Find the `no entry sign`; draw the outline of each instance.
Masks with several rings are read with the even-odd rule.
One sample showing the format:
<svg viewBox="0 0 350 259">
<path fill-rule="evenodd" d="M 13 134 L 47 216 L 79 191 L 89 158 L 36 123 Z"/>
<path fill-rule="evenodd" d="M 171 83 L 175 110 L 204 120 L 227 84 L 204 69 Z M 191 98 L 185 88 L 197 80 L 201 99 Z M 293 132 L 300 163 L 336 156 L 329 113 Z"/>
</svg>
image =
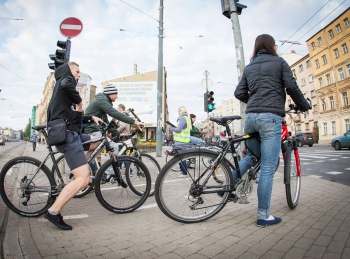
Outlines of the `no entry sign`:
<svg viewBox="0 0 350 259">
<path fill-rule="evenodd" d="M 61 22 L 60 27 L 60 31 L 63 36 L 70 38 L 78 36 L 81 32 L 83 28 L 83 24 L 82 23 L 79 19 L 72 17 L 68 18 L 67 18 Z"/>
</svg>

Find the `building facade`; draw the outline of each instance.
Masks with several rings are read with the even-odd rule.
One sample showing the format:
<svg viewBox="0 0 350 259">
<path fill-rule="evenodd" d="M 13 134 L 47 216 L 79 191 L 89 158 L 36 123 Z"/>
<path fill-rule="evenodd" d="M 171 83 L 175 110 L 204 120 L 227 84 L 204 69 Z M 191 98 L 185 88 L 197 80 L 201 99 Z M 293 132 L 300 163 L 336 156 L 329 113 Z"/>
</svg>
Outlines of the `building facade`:
<svg viewBox="0 0 350 259">
<path fill-rule="evenodd" d="M 350 107 L 349 103 L 350 91 L 350 56 L 349 52 L 350 42 L 350 7 L 334 20 L 306 41 L 308 47 L 315 83 L 317 104 L 314 104 L 318 114 L 319 140 L 319 144 L 329 144 L 334 137 L 342 134 L 350 129 Z"/>
</svg>

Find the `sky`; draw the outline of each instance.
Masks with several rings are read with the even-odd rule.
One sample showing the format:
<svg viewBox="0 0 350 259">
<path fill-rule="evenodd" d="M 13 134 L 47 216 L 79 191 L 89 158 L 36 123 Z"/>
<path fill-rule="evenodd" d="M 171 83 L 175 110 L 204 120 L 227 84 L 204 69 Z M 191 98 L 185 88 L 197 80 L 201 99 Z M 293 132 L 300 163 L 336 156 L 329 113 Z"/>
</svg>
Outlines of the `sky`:
<svg viewBox="0 0 350 259">
<path fill-rule="evenodd" d="M 53 54 L 57 48 L 56 44 L 58 40 L 67 40 L 59 31 L 60 22 L 69 17 L 76 17 L 82 21 L 83 29 L 80 35 L 72 39 L 71 60 L 79 63 L 81 72 L 86 73 L 92 78 L 92 84 L 97 86 L 97 92 L 101 92 L 101 83 L 116 78 L 133 75 L 135 63 L 140 73 L 157 70 L 159 45 L 158 35 L 159 19 L 159 0 L 0 0 L 0 127 L 10 127 L 16 130 L 24 129 L 31 115 L 32 106 L 41 103 L 45 81 L 52 70 L 48 69 L 49 54 Z M 231 21 L 222 14 L 221 0 L 164 0 L 164 15 L 163 64 L 167 71 L 167 87 L 170 121 L 176 122 L 178 108 L 184 105 L 190 113 L 197 114 L 197 120 L 206 119 L 206 114 L 203 110 L 203 95 L 205 91 L 201 84 L 205 71 L 209 71 L 216 107 L 224 100 L 232 98 L 238 80 L 234 39 Z M 272 35 L 279 46 L 278 54 L 289 53 L 293 50 L 302 55 L 308 54 L 306 41 L 349 7 L 349 0 L 307 0 L 303 1 L 289 0 L 278 1 L 274 0 L 241 0 L 238 2 L 247 6 L 239 17 L 243 44 L 245 65 L 249 64 L 255 39 L 259 35 L 265 33 Z M 281 39 L 300 42 L 300 45 L 285 44 L 281 46 Z"/>
</svg>

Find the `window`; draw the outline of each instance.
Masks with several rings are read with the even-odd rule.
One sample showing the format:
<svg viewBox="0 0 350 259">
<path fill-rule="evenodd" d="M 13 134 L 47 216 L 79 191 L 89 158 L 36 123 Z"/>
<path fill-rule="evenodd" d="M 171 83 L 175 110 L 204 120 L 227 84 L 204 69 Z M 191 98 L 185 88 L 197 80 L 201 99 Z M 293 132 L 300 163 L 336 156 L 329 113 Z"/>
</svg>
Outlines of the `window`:
<svg viewBox="0 0 350 259">
<path fill-rule="evenodd" d="M 322 56 L 323 64 L 327 64 L 327 60 L 326 55 L 324 55 Z"/>
<path fill-rule="evenodd" d="M 304 77 L 302 80 L 301 78 L 301 82 L 303 86 L 304 85 L 306 84 L 305 79 Z"/>
<path fill-rule="evenodd" d="M 339 58 L 340 54 L 339 56 L 339 52 L 337 48 L 335 49 L 334 50 L 335 58 Z"/>
<path fill-rule="evenodd" d="M 342 32 L 342 30 L 340 24 L 337 24 L 336 26 L 336 30 L 338 34 Z"/>
<path fill-rule="evenodd" d="M 343 92 L 342 95 L 343 102 L 343 106 L 348 106 L 349 105 L 347 92 Z"/>
<path fill-rule="evenodd" d="M 334 37 L 334 35 L 332 29 L 328 31 L 330 39 L 333 39 Z"/>
<path fill-rule="evenodd" d="M 296 130 L 299 131 L 301 131 L 301 124 L 297 124 L 296 126 Z"/>
<path fill-rule="evenodd" d="M 307 97 L 307 93 L 303 93 L 304 98 L 306 99 Z"/>
<path fill-rule="evenodd" d="M 321 100 L 322 104 L 322 111 L 326 111 L 326 104 L 325 99 L 323 99 Z"/>
<path fill-rule="evenodd" d="M 347 65 L 348 77 L 350 77 L 350 64 Z"/>
<path fill-rule="evenodd" d="M 296 77 L 295 70 L 294 68 L 292 71 L 294 77 Z"/>
<path fill-rule="evenodd" d="M 309 60 L 306 61 L 307 68 L 311 67 L 311 61 Z"/>
<path fill-rule="evenodd" d="M 341 45 L 343 50 L 343 54 L 347 53 L 348 51 L 348 49 L 346 43 L 345 43 Z"/>
<path fill-rule="evenodd" d="M 346 130 L 345 128 L 346 131 L 350 130 L 350 119 L 345 119 L 345 124 Z"/>
<path fill-rule="evenodd" d="M 331 122 L 332 126 L 332 135 L 336 135 L 336 122 L 334 121 Z"/>
<path fill-rule="evenodd" d="M 327 85 L 330 85 L 332 83 L 330 74 L 328 74 L 326 75 Z"/>
<path fill-rule="evenodd" d="M 306 130 L 310 130 L 310 126 L 309 123 L 305 123 L 305 128 Z"/>
<path fill-rule="evenodd" d="M 311 97 L 316 97 L 316 92 L 317 91 L 313 90 L 311 92 Z"/>
<path fill-rule="evenodd" d="M 318 108 L 316 103 L 314 106 L 313 104 L 313 112 L 317 112 L 318 110 L 317 111 Z"/>
<path fill-rule="evenodd" d="M 316 68 L 319 68 L 320 66 L 319 60 L 317 59 L 315 60 Z"/>
<path fill-rule="evenodd" d="M 312 50 L 315 50 L 316 48 L 315 43 L 313 41 L 311 44 Z"/>
<path fill-rule="evenodd" d="M 327 123 L 323 123 L 323 129 L 324 135 L 327 135 L 328 134 L 327 130 L 328 132 L 327 127 Z"/>
<path fill-rule="evenodd" d="M 319 79 L 318 77 L 320 89 L 321 88 L 323 87 L 323 80 L 321 76 Z"/>
<path fill-rule="evenodd" d="M 303 71 L 303 67 L 302 63 L 299 67 L 299 72 L 302 72 Z"/>
<path fill-rule="evenodd" d="M 314 79 L 313 75 L 309 75 L 309 82 L 313 82 L 314 80 Z"/>
<path fill-rule="evenodd" d="M 321 46 L 323 44 L 322 41 L 321 37 L 320 37 L 316 40 L 318 40 L 318 45 Z"/>
<path fill-rule="evenodd" d="M 346 18 L 342 21 L 344 21 L 344 24 L 346 28 L 350 26 L 350 24 L 348 18 Z"/>
<path fill-rule="evenodd" d="M 344 75 L 343 68 L 339 68 L 341 69 L 338 69 L 339 77 L 340 80 L 344 80 L 345 79 Z"/>
<path fill-rule="evenodd" d="M 330 108 L 332 111 L 335 107 L 334 106 L 334 100 L 333 96 L 330 96 L 329 98 L 330 104 Z"/>
</svg>

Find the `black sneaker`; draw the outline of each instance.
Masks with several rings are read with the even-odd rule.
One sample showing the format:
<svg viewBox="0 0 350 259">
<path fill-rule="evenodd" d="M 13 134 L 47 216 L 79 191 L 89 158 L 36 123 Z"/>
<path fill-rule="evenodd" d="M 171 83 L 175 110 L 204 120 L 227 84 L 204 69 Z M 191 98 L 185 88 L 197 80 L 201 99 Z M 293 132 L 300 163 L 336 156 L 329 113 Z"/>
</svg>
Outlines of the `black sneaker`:
<svg viewBox="0 0 350 259">
<path fill-rule="evenodd" d="M 51 214 L 47 211 L 44 216 L 46 219 L 58 227 L 64 230 L 72 230 L 72 227 L 64 222 L 63 219 L 62 215 L 60 213 L 57 215 L 53 215 Z"/>
</svg>

